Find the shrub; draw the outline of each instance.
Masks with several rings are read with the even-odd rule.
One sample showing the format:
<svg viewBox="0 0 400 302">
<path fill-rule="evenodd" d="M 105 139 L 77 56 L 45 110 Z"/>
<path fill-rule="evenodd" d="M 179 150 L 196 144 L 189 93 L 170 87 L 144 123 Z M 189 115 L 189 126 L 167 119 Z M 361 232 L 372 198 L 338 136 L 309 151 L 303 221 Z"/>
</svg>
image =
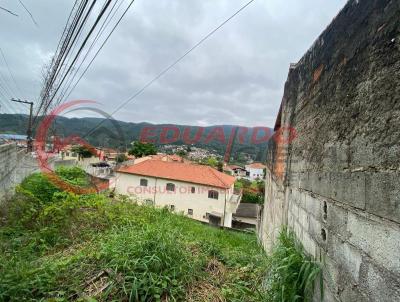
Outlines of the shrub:
<svg viewBox="0 0 400 302">
<path fill-rule="evenodd" d="M 47 177 L 47 176 L 42 173 L 34 173 L 24 179 L 20 185 L 17 189 L 18 190 L 19 188 L 21 193 L 24 192 L 34 197 L 39 201 L 43 203 L 48 203 L 52 201 L 53 194 L 61 190 L 55 186 Z"/>
<path fill-rule="evenodd" d="M 264 201 L 264 196 L 260 194 L 262 193 L 251 191 L 253 190 L 245 189 L 244 188 L 242 197 L 241 202 L 246 203 L 262 204 Z"/>
<path fill-rule="evenodd" d="M 79 167 L 60 167 L 56 169 L 55 173 L 61 178 L 69 183 L 73 185 L 82 186 L 87 186 L 89 183 L 87 179 L 87 176 L 85 171 Z"/>
<path fill-rule="evenodd" d="M 304 254 L 302 246 L 297 242 L 293 233 L 284 228 L 280 232 L 277 244 L 274 249 L 273 253 L 269 260 L 270 266 L 266 281 L 266 285 L 268 301 L 272 302 L 291 301 L 311 301 L 314 289 L 314 284 L 317 277 L 322 275 L 319 265 L 309 257 Z"/>
</svg>

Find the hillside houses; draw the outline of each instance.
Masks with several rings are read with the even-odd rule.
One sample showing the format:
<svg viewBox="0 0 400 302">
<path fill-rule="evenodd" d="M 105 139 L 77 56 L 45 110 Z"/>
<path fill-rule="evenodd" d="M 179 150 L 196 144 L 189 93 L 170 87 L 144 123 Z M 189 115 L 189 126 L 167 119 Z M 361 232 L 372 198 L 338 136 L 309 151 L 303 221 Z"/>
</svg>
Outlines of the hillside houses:
<svg viewBox="0 0 400 302">
<path fill-rule="evenodd" d="M 240 192 L 234 191 L 234 186 L 235 178 L 231 176 L 216 170 L 208 166 L 177 162 L 172 162 L 150 159 L 139 163 L 119 168 L 116 172 L 116 193 L 128 195 L 142 203 L 150 204 L 159 207 L 167 207 L 173 211 L 177 212 L 181 212 L 194 219 L 215 225 L 228 227 L 232 227 L 232 214 L 235 213 L 240 202 L 241 196 Z"/>
<path fill-rule="evenodd" d="M 264 171 L 266 167 L 264 164 L 258 163 L 253 163 L 245 166 L 246 172 L 246 176 L 251 180 L 263 179 L 264 177 Z"/>
</svg>

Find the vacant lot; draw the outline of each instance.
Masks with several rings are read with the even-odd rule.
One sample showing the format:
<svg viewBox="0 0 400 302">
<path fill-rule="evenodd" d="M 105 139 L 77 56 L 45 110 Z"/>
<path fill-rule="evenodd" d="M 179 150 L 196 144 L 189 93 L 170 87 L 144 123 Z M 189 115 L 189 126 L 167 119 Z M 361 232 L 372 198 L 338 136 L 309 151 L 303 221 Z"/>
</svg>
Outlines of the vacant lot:
<svg viewBox="0 0 400 302">
<path fill-rule="evenodd" d="M 312 284 L 318 271 L 314 263 L 303 256 L 301 248 L 296 246 L 292 237 L 283 232 L 275 253 L 267 257 L 257 242 L 256 235 L 210 227 L 168 210 L 138 205 L 122 196 L 110 198 L 105 194 L 93 194 L 79 195 L 61 190 L 49 180 L 55 177 L 38 173 L 30 176 L 17 188 L 14 198 L 1 206 L 0 247 L 0 301 L 226 301 L 303 301 L 312 291 Z M 61 168 L 56 172 L 57 176 L 72 185 L 87 186 L 86 174 L 82 170 Z"/>
</svg>

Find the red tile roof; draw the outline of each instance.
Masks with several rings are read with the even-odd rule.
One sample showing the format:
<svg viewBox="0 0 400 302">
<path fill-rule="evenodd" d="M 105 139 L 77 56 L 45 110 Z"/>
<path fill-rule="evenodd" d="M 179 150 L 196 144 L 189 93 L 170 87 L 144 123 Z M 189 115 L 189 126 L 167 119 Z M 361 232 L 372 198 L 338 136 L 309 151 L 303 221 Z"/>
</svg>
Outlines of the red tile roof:
<svg viewBox="0 0 400 302">
<path fill-rule="evenodd" d="M 122 167 L 116 171 L 118 172 L 139 175 L 168 179 L 200 184 L 220 188 L 230 188 L 235 181 L 234 177 L 218 171 L 208 166 L 176 162 L 169 162 L 157 160 L 148 160 L 129 166 Z"/>
<path fill-rule="evenodd" d="M 251 163 L 253 164 L 246 165 L 246 167 L 256 169 L 263 169 L 267 167 L 263 164 L 259 163 Z"/>
</svg>

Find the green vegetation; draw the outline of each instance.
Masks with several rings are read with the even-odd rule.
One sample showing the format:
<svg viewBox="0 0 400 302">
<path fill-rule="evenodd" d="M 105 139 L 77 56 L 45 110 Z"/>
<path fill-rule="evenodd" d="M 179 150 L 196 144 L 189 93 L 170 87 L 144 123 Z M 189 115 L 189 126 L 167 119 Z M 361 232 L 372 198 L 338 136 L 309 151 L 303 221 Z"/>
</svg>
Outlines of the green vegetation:
<svg viewBox="0 0 400 302">
<path fill-rule="evenodd" d="M 78 154 L 79 156 L 79 158 L 89 158 L 93 156 L 94 155 L 87 147 L 80 145 L 76 145 L 71 148 L 71 151 Z"/>
<path fill-rule="evenodd" d="M 279 238 L 279 243 L 271 257 L 267 257 L 258 243 L 254 234 L 226 230 L 205 225 L 184 216 L 172 213 L 166 209 L 159 209 L 149 206 L 140 206 L 123 196 L 111 198 L 104 194 L 77 195 L 61 191 L 45 175 L 37 173 L 28 177 L 17 189 L 14 198 L 3 205 L 0 233 L 0 301 L 208 301 L 307 301 L 313 289 L 313 283 L 319 272 L 318 266 L 303 255 L 300 245 L 296 244 L 293 235 L 283 230 Z M 59 177 L 72 184 L 86 184 L 85 172 L 77 168 L 59 168 L 56 173 Z"/>
<path fill-rule="evenodd" d="M 129 149 L 128 153 L 129 155 L 133 155 L 136 157 L 143 157 L 149 155 L 155 155 L 157 152 L 157 150 L 154 144 L 141 142 L 140 141 L 136 141 L 132 143 L 132 147 Z"/>
<path fill-rule="evenodd" d="M 138 123 L 138 124 L 126 122 L 95 118 L 76 118 L 70 119 L 60 116 L 55 119 L 57 126 L 57 134 L 61 137 L 67 137 L 71 135 L 75 135 L 81 137 L 85 137 L 90 145 L 100 147 L 109 147 L 121 151 L 125 151 L 127 142 L 139 140 L 144 127 L 148 127 L 149 124 Z M 243 142 L 236 141 L 231 151 L 231 164 L 245 164 L 250 159 L 257 161 L 263 161 L 267 145 L 266 141 L 259 144 L 252 143 L 252 135 L 255 128 L 249 128 L 244 138 Z M 204 133 L 201 139 L 189 145 L 182 138 L 183 134 L 179 137 L 177 142 L 171 143 L 174 145 L 187 145 L 188 152 L 190 152 L 190 146 L 202 148 L 213 152 L 222 156 L 225 154 L 229 136 L 232 131 L 234 126 L 223 126 L 225 137 L 225 142 L 214 139 L 206 143 L 205 138 L 216 126 L 204 127 Z M 13 133 L 20 134 L 25 133 L 28 120 L 28 116 L 20 114 L 0 114 L 0 133 Z M 158 139 L 160 136 L 160 132 L 164 126 L 175 126 L 180 129 L 181 135 L 187 126 L 179 125 L 149 125 L 155 128 L 155 133 L 151 137 L 155 139 L 155 145 L 158 147 L 163 145 Z M 200 127 L 191 127 L 190 137 L 193 138 Z M 39 124 L 42 118 L 38 116 Z M 98 126 L 101 121 L 101 127 Z M 36 132 L 34 128 L 34 137 Z"/>
<path fill-rule="evenodd" d="M 199 161 L 198 163 L 203 165 L 207 165 L 216 169 L 221 172 L 223 172 L 223 162 L 219 160 L 215 157 L 213 156 L 209 156 L 211 157 L 208 157 Z"/>
<path fill-rule="evenodd" d="M 117 155 L 115 160 L 117 163 L 121 163 L 128 160 L 128 157 L 124 154 L 122 153 Z"/>
<path fill-rule="evenodd" d="M 262 289 L 262 280 L 265 273 L 267 258 L 258 244 L 254 234 L 241 233 L 210 227 L 180 215 L 174 214 L 165 209 L 137 205 L 121 196 L 111 199 L 105 195 L 78 195 L 59 191 L 44 175 L 36 174 L 29 177 L 18 189 L 14 198 L 4 206 L 4 224 L 0 229 L 0 301 L 42 300 L 53 301 L 79 300 L 90 301 L 265 301 L 265 293 Z M 63 168 L 62 174 L 68 177 L 76 172 Z M 40 185 L 41 189 L 30 190 L 34 181 Z"/>
<path fill-rule="evenodd" d="M 294 234 L 292 232 L 288 232 L 286 228 L 283 228 L 280 233 L 277 244 L 270 258 L 270 265 L 265 286 L 268 293 L 266 301 L 272 302 L 291 301 L 311 301 L 312 296 L 314 289 L 314 283 L 317 278 L 322 276 L 318 265 L 308 257 L 303 254 L 303 249 L 300 244 L 296 241 Z"/>
<path fill-rule="evenodd" d="M 179 150 L 175 153 L 179 156 L 182 157 L 186 157 L 187 156 L 187 152 L 183 150 Z"/>
<path fill-rule="evenodd" d="M 238 179 L 235 183 L 235 188 L 244 190 L 243 191 L 243 193 L 241 202 L 246 203 L 251 203 L 262 204 L 264 203 L 265 193 L 265 182 L 262 180 L 256 181 L 252 181 L 245 179 Z"/>
</svg>

